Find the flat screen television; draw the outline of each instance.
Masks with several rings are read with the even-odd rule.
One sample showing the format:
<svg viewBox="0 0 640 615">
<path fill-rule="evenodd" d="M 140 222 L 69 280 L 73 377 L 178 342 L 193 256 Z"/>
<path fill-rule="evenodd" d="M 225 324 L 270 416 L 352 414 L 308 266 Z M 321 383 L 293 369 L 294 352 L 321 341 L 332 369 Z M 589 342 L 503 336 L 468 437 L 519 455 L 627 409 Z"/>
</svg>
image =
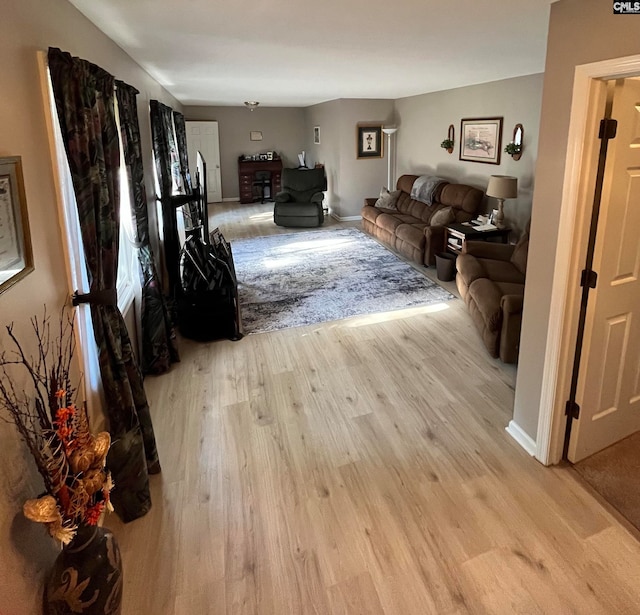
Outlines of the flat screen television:
<svg viewBox="0 0 640 615">
<path fill-rule="evenodd" d="M 202 219 L 203 235 L 204 242 L 209 242 L 209 228 L 207 194 L 207 181 L 206 162 L 200 151 L 197 151 L 196 166 L 196 184 L 199 190 L 200 198 L 200 207 Z"/>
</svg>

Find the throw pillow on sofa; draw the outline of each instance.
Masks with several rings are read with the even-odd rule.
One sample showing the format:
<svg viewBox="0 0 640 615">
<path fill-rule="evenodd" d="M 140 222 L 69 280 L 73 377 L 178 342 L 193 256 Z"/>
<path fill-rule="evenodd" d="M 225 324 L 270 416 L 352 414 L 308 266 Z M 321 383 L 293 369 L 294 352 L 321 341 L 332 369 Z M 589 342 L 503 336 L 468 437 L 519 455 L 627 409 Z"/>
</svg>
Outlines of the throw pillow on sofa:
<svg viewBox="0 0 640 615">
<path fill-rule="evenodd" d="M 375 203 L 375 207 L 396 210 L 396 203 L 401 192 L 400 190 L 390 192 L 385 186 L 381 190 L 379 197 Z"/>
<path fill-rule="evenodd" d="M 446 207 L 433 214 L 430 221 L 430 226 L 444 226 L 451 223 L 455 220 L 455 214 L 452 207 Z"/>
</svg>

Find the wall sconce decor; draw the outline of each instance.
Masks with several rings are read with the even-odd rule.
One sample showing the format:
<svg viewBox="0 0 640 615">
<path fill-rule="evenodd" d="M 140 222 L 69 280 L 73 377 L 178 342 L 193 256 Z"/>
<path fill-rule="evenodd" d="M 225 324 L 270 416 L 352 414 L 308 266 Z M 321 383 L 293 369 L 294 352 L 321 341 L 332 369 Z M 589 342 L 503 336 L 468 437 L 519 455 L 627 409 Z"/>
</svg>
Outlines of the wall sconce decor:
<svg viewBox="0 0 640 615">
<path fill-rule="evenodd" d="M 445 149 L 446 149 L 449 154 L 452 154 L 454 146 L 455 140 L 455 130 L 453 125 L 451 124 L 448 129 L 448 135 L 446 139 L 441 142 L 440 146 Z"/>
<path fill-rule="evenodd" d="M 517 161 L 521 158 L 523 146 L 523 136 L 524 132 L 522 124 L 519 123 L 515 125 L 513 133 L 513 140 L 506 146 L 504 151 L 508 154 L 511 155 L 514 161 Z"/>
<path fill-rule="evenodd" d="M 257 101 L 245 101 L 244 104 L 250 111 L 254 111 L 258 106 L 260 103 Z"/>
</svg>

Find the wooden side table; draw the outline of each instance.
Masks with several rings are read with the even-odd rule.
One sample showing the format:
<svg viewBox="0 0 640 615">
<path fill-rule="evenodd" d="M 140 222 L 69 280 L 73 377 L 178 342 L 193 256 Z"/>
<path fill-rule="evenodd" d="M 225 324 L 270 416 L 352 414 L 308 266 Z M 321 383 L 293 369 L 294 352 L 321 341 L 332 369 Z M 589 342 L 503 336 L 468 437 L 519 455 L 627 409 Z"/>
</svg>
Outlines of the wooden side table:
<svg viewBox="0 0 640 615">
<path fill-rule="evenodd" d="M 457 254 L 461 253 L 464 242 L 468 240 L 479 241 L 495 241 L 507 244 L 509 239 L 511 228 L 502 228 L 483 231 L 476 230 L 474 226 L 460 223 L 453 223 L 446 226 L 444 236 L 445 250 Z"/>
</svg>

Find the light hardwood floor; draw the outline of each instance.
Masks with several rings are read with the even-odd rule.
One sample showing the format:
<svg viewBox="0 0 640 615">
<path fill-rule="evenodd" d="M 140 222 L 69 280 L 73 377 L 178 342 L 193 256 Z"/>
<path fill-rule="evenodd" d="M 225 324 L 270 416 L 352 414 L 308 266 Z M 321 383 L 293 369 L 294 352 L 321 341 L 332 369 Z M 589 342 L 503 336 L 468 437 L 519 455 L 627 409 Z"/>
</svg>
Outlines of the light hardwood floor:
<svg viewBox="0 0 640 615">
<path fill-rule="evenodd" d="M 511 417 L 516 370 L 488 357 L 459 298 L 437 308 L 417 309 L 250 336 L 238 342 L 181 343 L 182 361 L 168 374 L 146 380 L 164 473 L 152 478 L 153 508 L 145 518 L 124 526 L 112 515 L 106 523 L 116 530 L 125 562 L 124 614 L 382 615 L 640 613 L 640 544 L 579 484 L 570 468 L 545 468 L 526 454 L 503 430 Z M 284 231 L 271 223 L 268 206 L 236 206 L 220 205 L 211 224 L 220 226 L 227 238 Z"/>
</svg>

